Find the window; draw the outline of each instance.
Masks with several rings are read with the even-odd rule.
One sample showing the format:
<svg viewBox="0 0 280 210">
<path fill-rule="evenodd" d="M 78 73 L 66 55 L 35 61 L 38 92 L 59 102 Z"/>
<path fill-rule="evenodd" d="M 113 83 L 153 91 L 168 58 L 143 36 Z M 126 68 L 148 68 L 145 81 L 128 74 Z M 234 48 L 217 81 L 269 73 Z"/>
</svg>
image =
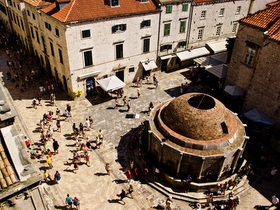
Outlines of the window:
<svg viewBox="0 0 280 210">
<path fill-rule="evenodd" d="M 152 26 L 151 25 L 151 20 L 143 20 L 141 23 L 141 28 L 148 27 Z"/>
<path fill-rule="evenodd" d="M 38 32 L 39 31 L 35 30 L 36 38 L 37 42 L 40 43 Z"/>
<path fill-rule="evenodd" d="M 126 24 L 120 24 L 118 25 L 114 25 L 112 28 L 112 33 L 120 32 L 121 31 L 125 31 L 126 29 Z"/>
<path fill-rule="evenodd" d="M 182 11 L 188 11 L 188 4 L 182 4 Z"/>
<path fill-rule="evenodd" d="M 180 21 L 180 28 L 179 32 L 181 33 L 185 33 L 186 29 L 186 21 L 184 20 L 185 21 Z"/>
<path fill-rule="evenodd" d="M 206 11 L 205 10 L 201 12 L 201 17 L 199 18 L 204 19 L 206 18 Z"/>
<path fill-rule="evenodd" d="M 117 44 L 116 47 L 116 59 L 120 59 L 123 58 L 123 44 Z"/>
<path fill-rule="evenodd" d="M 51 41 L 50 43 L 51 55 L 54 56 L 54 52 L 53 43 Z"/>
<path fill-rule="evenodd" d="M 21 20 L 20 18 L 21 27 L 24 32 L 25 30 L 23 24 L 22 18 Z"/>
<path fill-rule="evenodd" d="M 216 27 L 216 36 L 220 36 L 221 32 L 221 30 L 222 26 L 220 25 Z"/>
<path fill-rule="evenodd" d="M 90 31 L 91 30 L 83 30 L 82 33 L 82 38 L 87 38 L 91 36 Z"/>
<path fill-rule="evenodd" d="M 51 30 L 51 25 L 49 23 L 45 22 L 45 28 L 47 28 L 50 32 Z"/>
<path fill-rule="evenodd" d="M 244 63 L 250 66 L 253 66 L 255 54 L 256 54 L 256 50 L 252 48 L 247 46 L 247 50 L 245 56 Z"/>
<path fill-rule="evenodd" d="M 198 31 L 198 40 L 202 40 L 203 36 L 203 34 L 204 28 L 199 28 Z"/>
<path fill-rule="evenodd" d="M 232 32 L 235 33 L 237 32 L 237 28 L 238 24 L 236 21 L 234 24 L 233 22 Z"/>
<path fill-rule="evenodd" d="M 135 71 L 135 67 L 133 66 L 131 67 L 129 67 L 129 72 L 134 72 Z"/>
<path fill-rule="evenodd" d="M 171 50 L 172 49 L 172 45 L 170 44 L 165 44 L 167 45 L 162 45 L 160 48 L 160 50 L 161 52 Z"/>
<path fill-rule="evenodd" d="M 172 5 L 167 5 L 166 8 L 166 13 L 172 13 Z"/>
<path fill-rule="evenodd" d="M 111 7 L 115 6 L 119 6 L 120 2 L 119 4 L 119 0 L 111 0 L 110 2 L 110 6 L 113 6 Z"/>
<path fill-rule="evenodd" d="M 55 29 L 55 34 L 58 38 L 59 36 L 59 31 L 56 27 Z"/>
<path fill-rule="evenodd" d="M 92 51 L 90 49 L 89 51 L 86 51 L 82 54 L 84 54 L 84 66 L 91 66 L 93 63 L 92 55 Z"/>
<path fill-rule="evenodd" d="M 33 39 L 35 38 L 34 33 L 32 26 L 30 26 L 31 35 Z"/>
<path fill-rule="evenodd" d="M 223 8 L 221 8 L 219 14 L 219 16 L 224 16 L 224 13 L 225 9 Z"/>
<path fill-rule="evenodd" d="M 27 15 L 30 16 L 30 12 L 31 11 L 27 10 Z"/>
<path fill-rule="evenodd" d="M 63 59 L 62 50 L 60 49 L 58 49 L 59 55 L 60 63 L 63 64 Z"/>
<path fill-rule="evenodd" d="M 186 46 L 186 41 L 182 41 L 178 43 L 178 48 L 185 48 Z"/>
<path fill-rule="evenodd" d="M 35 19 L 35 15 L 36 14 L 32 13 L 32 17 L 35 21 L 36 17 Z"/>
<path fill-rule="evenodd" d="M 150 38 L 145 38 L 143 41 L 143 53 L 146 53 L 150 51 Z"/>
<path fill-rule="evenodd" d="M 145 2 L 149 2 L 149 0 L 140 0 L 140 2 L 145 3 Z"/>
<path fill-rule="evenodd" d="M 167 23 L 165 24 L 164 25 L 164 36 L 169 36 L 170 35 L 170 31 L 171 23 Z"/>
<path fill-rule="evenodd" d="M 236 14 L 240 14 L 241 10 L 241 6 L 238 6 L 236 10 Z"/>
</svg>

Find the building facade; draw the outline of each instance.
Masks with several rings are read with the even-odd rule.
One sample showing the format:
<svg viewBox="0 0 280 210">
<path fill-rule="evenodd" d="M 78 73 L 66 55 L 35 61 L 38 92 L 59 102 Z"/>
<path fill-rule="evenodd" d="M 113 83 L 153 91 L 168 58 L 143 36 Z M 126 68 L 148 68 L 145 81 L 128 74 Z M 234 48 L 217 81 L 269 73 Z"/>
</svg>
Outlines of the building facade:
<svg viewBox="0 0 280 210">
<path fill-rule="evenodd" d="M 226 83 L 236 85 L 244 89 L 246 93 L 245 95 L 243 109 L 247 111 L 253 108 L 259 109 L 277 122 L 279 127 L 280 111 L 280 90 L 279 83 L 280 75 L 279 71 L 280 51 L 280 23 L 279 19 L 280 13 L 280 3 L 258 12 L 241 20 L 235 43 L 231 60 L 229 66 Z"/>
<path fill-rule="evenodd" d="M 18 0 L 10 0 L 3 3 L 0 17 L 3 21 L 11 21 L 11 29 L 19 38 L 27 50 L 36 56 L 42 67 L 52 74 L 63 89 L 72 97 L 85 96 L 94 90 L 97 80 L 114 75 L 127 84 L 150 75 L 153 70 L 171 71 L 192 65 L 193 58 L 215 53 L 208 42 L 212 42 L 214 46 L 220 45 L 225 52 L 225 39 L 230 36 L 234 36 L 238 26 L 237 20 L 247 15 L 250 0 L 219 0 L 215 1 L 211 0 L 164 1 L 143 0 L 137 1 L 129 0 L 87 1 L 81 0 L 77 5 L 70 1 L 35 1 L 27 0 L 23 2 Z M 205 48 L 206 44 L 210 46 L 210 50 Z M 91 9 L 95 9 L 94 14 Z"/>
</svg>

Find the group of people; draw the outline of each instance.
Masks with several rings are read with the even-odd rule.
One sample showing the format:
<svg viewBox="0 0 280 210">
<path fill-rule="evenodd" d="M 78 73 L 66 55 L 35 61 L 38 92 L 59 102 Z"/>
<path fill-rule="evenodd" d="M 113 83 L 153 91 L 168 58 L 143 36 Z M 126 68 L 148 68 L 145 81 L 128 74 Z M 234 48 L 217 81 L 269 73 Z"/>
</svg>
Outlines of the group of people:
<svg viewBox="0 0 280 210">
<path fill-rule="evenodd" d="M 76 210 L 80 210 L 80 200 L 76 197 L 73 198 L 71 197 L 70 196 L 68 193 L 65 200 L 66 206 L 67 209 L 71 209 L 72 210 L 73 208 L 73 204 Z"/>
</svg>

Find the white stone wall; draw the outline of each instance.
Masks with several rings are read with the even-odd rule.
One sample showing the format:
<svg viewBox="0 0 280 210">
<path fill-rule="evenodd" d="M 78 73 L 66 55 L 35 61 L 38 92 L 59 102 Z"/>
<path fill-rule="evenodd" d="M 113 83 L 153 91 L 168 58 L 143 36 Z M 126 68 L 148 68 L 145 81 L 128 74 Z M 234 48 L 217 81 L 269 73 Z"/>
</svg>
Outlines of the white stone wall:
<svg viewBox="0 0 280 210">
<path fill-rule="evenodd" d="M 236 35 L 236 33 L 232 33 L 233 23 L 246 16 L 247 16 L 248 11 L 250 3 L 250 0 L 243 0 L 241 1 L 235 1 L 211 4 L 198 5 L 193 7 L 193 11 L 191 29 L 189 43 L 190 46 L 197 47 L 205 46 L 206 42 L 217 40 Z M 204 27 L 203 36 L 201 40 L 198 40 L 198 32 L 200 27 Z M 220 36 L 216 36 L 217 24 L 221 24 L 222 27 Z M 206 17 L 203 19 L 201 19 L 201 12 L 205 10 L 206 12 Z M 224 15 L 220 17 L 220 9 L 224 7 Z M 236 11 L 238 6 L 241 6 L 241 10 L 239 14 Z"/>
<path fill-rule="evenodd" d="M 158 26 L 158 14 L 148 14 L 144 16 L 136 16 L 124 18 L 116 20 L 115 19 L 98 22 L 90 22 L 82 24 L 74 24 L 66 26 L 66 37 L 69 60 L 69 66 L 72 76 L 71 82 L 73 86 L 73 90 L 79 90 L 84 87 L 85 80 L 79 80 L 77 76 L 92 72 L 100 71 L 98 77 L 102 77 L 103 75 L 114 74 L 114 69 L 120 67 L 124 67 L 124 82 L 127 83 L 132 82 L 135 78 L 136 74 L 140 75 L 142 70 L 140 61 L 143 61 L 149 59 L 156 59 Z M 93 60 L 93 65 L 88 67 L 84 67 L 83 51 L 92 50 Z M 116 60 L 115 49 L 116 43 L 123 43 L 123 59 Z M 143 53 L 143 37 L 150 37 L 150 53 Z M 121 32 L 112 33 L 112 26 L 119 24 L 126 24 L 126 30 Z M 140 28 L 141 21 L 151 19 L 151 27 L 144 28 Z M 80 31 L 90 29 L 91 37 L 82 39 Z M 128 71 L 128 67 L 135 66 L 135 71 L 130 73 Z"/>
<path fill-rule="evenodd" d="M 179 5 L 172 4 L 172 13 L 166 13 L 166 5 L 162 5 L 161 8 L 162 9 L 161 16 L 160 31 L 159 38 L 160 36 L 159 45 L 159 56 L 172 53 L 173 52 L 183 50 L 181 49 L 176 49 L 178 42 L 182 41 L 187 39 L 187 32 L 189 17 L 189 13 L 191 5 L 189 2 L 188 10 L 186 11 L 182 11 L 182 4 L 177 4 Z M 166 22 L 171 23 L 170 34 L 169 36 L 164 36 L 164 25 Z M 166 44 L 172 44 L 172 50 L 167 51 L 163 52 L 160 52 L 160 46 Z M 182 19 L 186 20 L 186 29 L 184 33 L 180 33 L 180 20 L 183 20 Z"/>
<path fill-rule="evenodd" d="M 252 5 L 250 9 L 249 13 L 252 14 L 260 10 L 262 10 L 266 8 L 266 4 L 277 1 L 278 0 L 252 0 Z"/>
</svg>

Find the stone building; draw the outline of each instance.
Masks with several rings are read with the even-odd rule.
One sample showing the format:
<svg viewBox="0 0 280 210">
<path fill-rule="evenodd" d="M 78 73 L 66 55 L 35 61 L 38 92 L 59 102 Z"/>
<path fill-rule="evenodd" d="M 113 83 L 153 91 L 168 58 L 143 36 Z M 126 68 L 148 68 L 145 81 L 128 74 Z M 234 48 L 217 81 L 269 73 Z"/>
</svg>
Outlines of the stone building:
<svg viewBox="0 0 280 210">
<path fill-rule="evenodd" d="M 244 89 L 245 91 L 243 110 L 246 111 L 256 108 L 264 113 L 277 122 L 279 127 L 280 119 L 280 89 L 279 85 L 280 75 L 279 69 L 280 63 L 280 1 L 271 4 L 268 8 L 240 20 L 240 26 L 237 35 L 227 75 L 226 83 L 229 84 L 238 86 Z"/>
<path fill-rule="evenodd" d="M 149 121 L 149 125 L 147 149 L 148 153 L 155 164 L 165 172 L 167 179 L 172 180 L 173 184 L 178 180 L 178 183 L 188 175 L 192 177 L 194 182 L 213 182 L 222 180 L 237 171 L 241 165 L 237 164 L 241 157 L 247 142 L 244 126 L 237 116 L 225 107 L 221 102 L 209 95 L 201 93 L 188 93 L 177 98 L 166 101 L 160 104 L 153 109 Z"/>
</svg>

